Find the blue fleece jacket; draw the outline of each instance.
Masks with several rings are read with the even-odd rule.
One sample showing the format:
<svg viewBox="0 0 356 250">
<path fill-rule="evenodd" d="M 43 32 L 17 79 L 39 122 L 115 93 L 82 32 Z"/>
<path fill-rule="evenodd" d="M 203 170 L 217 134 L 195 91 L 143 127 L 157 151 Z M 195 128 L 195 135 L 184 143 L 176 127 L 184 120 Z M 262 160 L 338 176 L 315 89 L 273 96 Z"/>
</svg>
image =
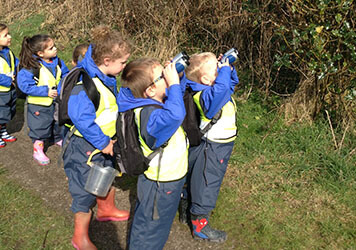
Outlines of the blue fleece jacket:
<svg viewBox="0 0 356 250">
<path fill-rule="evenodd" d="M 68 103 L 68 114 L 71 120 L 80 133 L 82 134 L 84 138 L 96 148 L 102 150 L 109 144 L 110 138 L 104 134 L 99 126 L 95 123 L 96 115 L 96 110 L 94 105 L 86 94 L 84 89 L 82 85 L 78 85 L 73 88 Z M 91 78 L 98 77 L 117 97 L 117 87 L 116 78 L 112 76 L 108 76 L 101 72 L 97 65 L 95 63 L 92 58 L 92 46 L 90 45 L 87 51 L 83 60 L 79 62 L 77 67 L 84 68 Z"/>
<path fill-rule="evenodd" d="M 204 103 L 204 107 L 202 107 L 206 117 L 210 119 L 229 101 L 231 100 L 231 96 L 234 92 L 234 88 L 239 82 L 234 66 L 232 71 L 229 66 L 224 66 L 218 69 L 218 75 L 215 82 L 212 86 L 204 85 L 187 79 L 184 74 L 182 81 L 186 82 L 186 85 L 191 87 L 193 91 L 202 91 L 201 97 Z"/>
<path fill-rule="evenodd" d="M 10 87 L 12 83 L 12 78 L 6 75 L 7 74 L 1 74 L 0 72 L 0 84 L 1 86 Z M 10 66 L 10 58 L 9 53 L 10 49 L 7 47 L 3 47 L 3 48 L 0 52 L 1 57 L 6 59 L 7 62 Z M 15 56 L 15 70 L 17 66 L 19 62 L 19 61 Z"/>
<path fill-rule="evenodd" d="M 48 96 L 48 90 L 49 92 L 48 86 L 37 86 L 35 80 L 33 79 L 34 75 L 32 71 L 32 70 L 27 69 L 23 68 L 18 72 L 17 80 L 18 86 L 22 92 L 23 92 L 28 95 L 33 96 L 39 96 L 44 97 Z M 56 76 L 56 68 L 58 64 L 58 60 L 61 60 L 61 69 L 62 73 L 61 78 L 62 79 L 67 75 L 69 71 L 67 67 L 63 61 L 57 57 L 53 58 L 52 57 L 52 62 L 48 63 L 40 59 L 39 62 L 49 69 L 55 78 Z"/>
<path fill-rule="evenodd" d="M 185 88 L 185 82 L 178 85 L 173 85 L 166 89 L 166 98 L 163 103 L 154 100 L 149 98 L 135 98 L 129 88 L 120 88 L 120 91 L 117 100 L 119 108 L 119 112 L 124 112 L 130 109 L 150 105 L 160 105 L 162 109 L 158 108 L 154 109 L 150 114 L 147 122 L 143 120 L 141 124 L 148 124 L 145 130 L 151 138 L 145 140 L 145 141 L 151 149 L 157 148 L 164 144 L 177 130 L 183 121 L 186 113 L 183 100 L 183 95 Z"/>
</svg>

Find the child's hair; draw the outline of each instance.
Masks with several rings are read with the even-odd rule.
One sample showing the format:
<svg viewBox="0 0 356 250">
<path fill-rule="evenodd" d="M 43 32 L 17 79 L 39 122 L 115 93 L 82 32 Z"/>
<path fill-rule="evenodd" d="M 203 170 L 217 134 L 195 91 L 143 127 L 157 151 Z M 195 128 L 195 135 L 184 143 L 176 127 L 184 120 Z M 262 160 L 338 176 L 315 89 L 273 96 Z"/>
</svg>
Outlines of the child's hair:
<svg viewBox="0 0 356 250">
<path fill-rule="evenodd" d="M 8 26 L 6 24 L 0 23 L 0 32 L 8 28 Z"/>
<path fill-rule="evenodd" d="M 80 60 L 85 57 L 84 56 L 88 48 L 89 44 L 83 43 L 84 44 L 80 44 L 75 47 L 73 51 L 72 60 L 75 65 L 77 64 L 79 60 Z"/>
<path fill-rule="evenodd" d="M 91 33 L 93 48 L 92 57 L 95 63 L 99 65 L 103 64 L 105 58 L 109 57 L 110 59 L 114 60 L 122 57 L 131 52 L 131 45 L 129 41 L 125 38 L 117 31 L 113 30 L 106 26 L 99 26 L 91 30 L 93 31 Z"/>
<path fill-rule="evenodd" d="M 22 44 L 22 46 L 19 57 L 20 57 L 20 67 L 26 68 L 29 69 L 34 68 L 38 68 L 40 67 L 40 63 L 38 62 L 38 58 L 39 58 L 37 54 L 39 51 L 43 51 L 46 49 L 48 41 L 52 38 L 48 35 L 43 34 L 39 34 L 31 37 L 24 37 Z"/>
<path fill-rule="evenodd" d="M 186 77 L 190 80 L 200 83 L 200 79 L 202 75 L 202 71 L 201 70 L 204 64 L 211 59 L 216 57 L 213 53 L 209 52 L 202 52 L 204 53 L 195 54 L 191 56 L 189 61 L 190 63 L 188 67 L 185 70 Z"/>
<path fill-rule="evenodd" d="M 144 93 L 146 89 L 152 84 L 153 78 L 153 68 L 160 65 L 160 63 L 157 59 L 151 58 L 142 58 L 129 62 L 124 69 L 121 76 L 121 82 L 122 86 L 130 89 L 135 98 L 144 98 Z"/>
</svg>

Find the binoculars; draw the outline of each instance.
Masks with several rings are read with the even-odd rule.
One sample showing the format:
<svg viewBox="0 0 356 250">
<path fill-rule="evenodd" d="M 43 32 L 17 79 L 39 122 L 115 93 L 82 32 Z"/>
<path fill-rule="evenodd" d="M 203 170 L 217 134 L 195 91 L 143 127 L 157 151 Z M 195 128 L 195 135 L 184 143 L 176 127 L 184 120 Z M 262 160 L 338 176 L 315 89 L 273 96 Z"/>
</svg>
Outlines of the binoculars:
<svg viewBox="0 0 356 250">
<path fill-rule="evenodd" d="M 172 63 L 175 63 L 175 66 L 178 73 L 181 73 L 189 64 L 189 57 L 185 51 L 183 51 L 178 54 L 172 59 Z"/>
<path fill-rule="evenodd" d="M 229 61 L 229 64 L 231 64 L 236 60 L 238 56 L 238 51 L 234 48 L 232 48 L 224 54 L 223 55 L 220 61 L 223 63 L 227 60 Z"/>
</svg>

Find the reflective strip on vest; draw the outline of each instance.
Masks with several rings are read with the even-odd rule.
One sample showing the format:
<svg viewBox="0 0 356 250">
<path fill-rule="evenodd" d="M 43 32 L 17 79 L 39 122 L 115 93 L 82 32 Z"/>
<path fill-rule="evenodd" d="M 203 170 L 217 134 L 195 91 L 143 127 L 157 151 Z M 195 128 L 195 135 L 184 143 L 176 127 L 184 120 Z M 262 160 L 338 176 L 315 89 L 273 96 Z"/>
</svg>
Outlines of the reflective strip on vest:
<svg viewBox="0 0 356 250">
<path fill-rule="evenodd" d="M 0 74 L 4 74 L 12 78 L 14 74 L 15 70 L 15 58 L 12 52 L 13 51 L 9 51 L 10 61 L 10 66 L 8 63 L 4 58 L 0 57 Z M 10 91 L 11 87 L 11 85 L 8 87 L 0 85 L 0 92 L 6 92 Z"/>
<path fill-rule="evenodd" d="M 57 68 L 56 79 L 53 75 L 48 68 L 41 64 L 41 67 L 39 73 L 39 77 L 38 81 L 37 86 L 48 86 L 49 89 L 53 88 L 51 87 L 56 87 L 57 89 L 57 86 L 61 78 L 62 73 L 60 68 L 58 64 L 56 67 Z M 30 96 L 29 94 L 28 99 L 28 103 L 33 104 L 44 106 L 50 106 L 53 102 L 53 98 L 46 96 L 48 97 L 36 96 Z"/>
<path fill-rule="evenodd" d="M 235 140 L 237 134 L 236 115 L 236 106 L 235 102 L 233 98 L 223 106 L 221 116 L 217 122 L 217 123 L 212 126 L 209 131 L 208 131 L 202 136 L 211 141 L 219 143 L 227 143 Z M 194 101 L 199 109 L 201 121 L 200 126 L 201 131 L 209 124 L 211 120 L 206 117 L 204 113 L 200 103 L 200 99 L 202 90 L 194 95 Z"/>
<path fill-rule="evenodd" d="M 144 173 L 148 179 L 156 181 L 162 181 L 162 182 L 178 180 L 184 177 L 188 170 L 188 151 L 189 145 L 184 131 L 181 125 L 169 140 L 167 145 L 163 149 L 163 155 L 161 159 L 159 177 L 157 180 L 158 172 L 158 167 L 159 163 L 160 153 L 155 156 L 149 163 L 149 167 Z M 141 135 L 140 130 L 140 113 L 143 108 L 137 108 L 134 110 L 135 114 L 135 120 L 138 127 L 139 139 L 143 153 L 146 157 L 153 152 L 147 145 L 144 141 Z"/>
<path fill-rule="evenodd" d="M 100 99 L 98 108 L 96 112 L 96 117 L 95 122 L 101 129 L 103 133 L 111 138 L 116 134 L 116 122 L 118 114 L 118 108 L 115 95 L 97 78 L 93 78 L 93 80 L 97 89 L 100 94 Z M 77 129 L 74 134 L 78 136 L 83 137 Z"/>
</svg>

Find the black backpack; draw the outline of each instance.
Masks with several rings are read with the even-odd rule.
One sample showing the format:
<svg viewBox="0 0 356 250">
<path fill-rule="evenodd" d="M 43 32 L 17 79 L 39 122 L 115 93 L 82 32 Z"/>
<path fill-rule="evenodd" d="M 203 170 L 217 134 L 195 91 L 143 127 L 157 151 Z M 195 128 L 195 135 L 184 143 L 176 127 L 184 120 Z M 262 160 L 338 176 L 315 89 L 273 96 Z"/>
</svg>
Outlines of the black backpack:
<svg viewBox="0 0 356 250">
<path fill-rule="evenodd" d="M 133 109 L 123 112 L 119 112 L 116 127 L 116 132 L 117 140 L 113 148 L 115 157 L 117 162 L 117 167 L 121 173 L 125 173 L 129 175 L 134 176 L 139 175 L 143 173 L 148 169 L 149 163 L 166 145 L 166 143 L 152 152 L 148 157 L 145 157 L 142 151 L 139 140 L 138 129 L 137 125 L 135 121 L 135 114 Z M 153 105 L 160 108 L 162 107 L 158 105 Z"/>
<path fill-rule="evenodd" d="M 198 108 L 194 101 L 193 96 L 198 92 L 193 90 L 189 87 L 187 87 L 183 97 L 184 102 L 186 111 L 186 115 L 184 120 L 182 126 L 188 137 L 190 146 L 195 146 L 200 145 L 202 136 L 220 119 L 222 111 L 221 109 L 217 113 L 211 120 L 209 124 L 202 130 L 200 128 L 200 113 Z M 201 102 L 202 105 L 202 99 Z"/>
<path fill-rule="evenodd" d="M 17 98 L 22 99 L 26 99 L 27 95 L 26 93 L 22 92 L 22 91 L 18 86 L 17 76 L 18 72 L 23 68 L 19 66 L 21 65 L 19 64 L 16 69 L 16 70 L 15 85 L 17 96 Z M 36 84 L 37 84 L 39 80 L 39 76 L 40 68 L 33 68 L 29 70 L 32 72 L 33 76 L 33 80 L 35 80 Z M 61 69 L 62 65 L 61 60 L 58 57 L 58 65 Z M 57 70 L 57 67 L 56 68 Z"/>
<path fill-rule="evenodd" d="M 96 110 L 98 109 L 100 98 L 100 94 L 97 89 L 92 79 L 88 74 L 83 68 L 78 68 L 76 67 L 70 71 L 62 81 L 60 94 L 56 100 L 59 105 L 58 114 L 58 122 L 60 126 L 65 124 L 72 125 L 72 121 L 68 115 L 68 101 L 72 90 L 77 84 L 80 80 L 80 77 L 82 77 L 82 83 L 85 91 L 87 95 L 94 105 Z"/>
</svg>

